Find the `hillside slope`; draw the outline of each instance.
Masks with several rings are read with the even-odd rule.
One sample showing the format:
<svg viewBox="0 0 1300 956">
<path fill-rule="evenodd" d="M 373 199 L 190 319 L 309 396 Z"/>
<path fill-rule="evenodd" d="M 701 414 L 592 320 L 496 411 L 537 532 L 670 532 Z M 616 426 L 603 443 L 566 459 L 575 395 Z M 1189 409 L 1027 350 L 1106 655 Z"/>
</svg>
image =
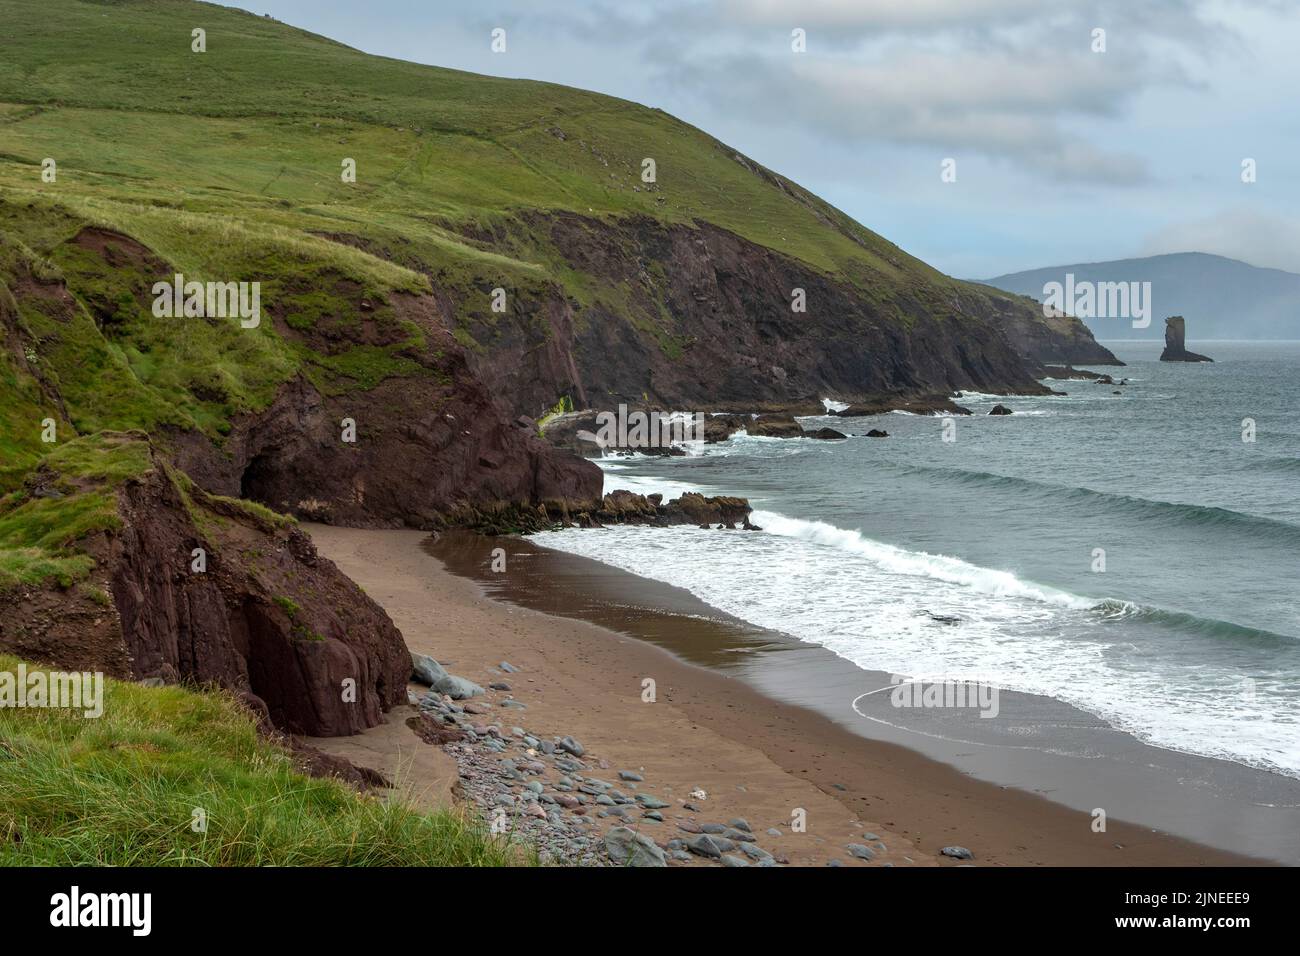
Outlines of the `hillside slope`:
<svg viewBox="0 0 1300 956">
<path fill-rule="evenodd" d="M 794 184 L 672 117 L 637 104 L 549 84 L 484 77 L 374 57 L 241 11 L 171 0 L 99 4 L 71 0 L 39 5 L 7 2 L 8 21 L 22 42 L 0 79 L 0 99 L 13 103 L 2 152 L 22 164 L 60 156 L 61 184 L 43 194 L 139 201 L 325 236 L 397 262 L 423 278 L 482 375 L 504 388 L 514 410 L 537 415 L 563 395 L 700 404 L 799 401 L 830 391 L 849 399 L 908 390 L 1032 390 L 1029 376 L 988 327 L 1000 328 L 1019 350 L 1038 360 L 1105 359 L 1082 329 L 1052 330 L 1024 300 L 946 278 Z M 207 53 L 190 52 L 190 29 L 207 30 Z M 489 293 L 499 287 L 507 293 L 505 313 L 491 311 Z M 341 182 L 340 164 L 355 159 L 357 182 Z M 790 309 L 795 288 L 806 289 L 807 313 Z M 646 158 L 656 161 L 655 183 L 640 178 Z M 613 342 L 622 368 L 606 367 Z M 719 360 L 735 374 L 717 377 Z"/>
<path fill-rule="evenodd" d="M 849 400 L 971 390 L 1036 393 L 1039 360 L 1107 361 L 1079 322 L 1047 323 L 1026 299 L 945 277 L 800 188 L 671 116 L 628 102 L 547 84 L 490 78 L 373 57 L 263 17 L 189 0 L 0 0 L 0 592 L 46 614 L 42 621 L 11 620 L 0 645 L 49 660 L 83 645 L 49 637 L 93 632 L 114 673 L 218 681 L 262 698 L 280 725 L 351 730 L 371 724 L 394 697 L 400 655 L 381 621 L 327 568 L 313 591 L 311 620 L 295 620 L 286 609 L 304 602 L 274 589 L 316 572 L 265 566 L 236 542 L 215 543 L 231 566 L 215 587 L 185 579 L 184 558 L 203 528 L 209 500 L 252 499 L 280 512 L 341 524 L 518 528 L 550 522 L 600 496 L 598 468 L 541 441 L 531 420 L 561 402 L 604 408 L 623 401 L 708 409 L 806 406 L 824 395 Z M 159 312 L 157 283 L 256 283 L 262 308 L 255 318 Z M 145 471 L 70 489 L 50 482 L 71 455 L 89 475 L 121 443 L 148 450 Z M 191 654 L 166 642 L 194 600 L 219 617 Z M 344 672 L 362 677 L 371 702 L 343 716 L 320 696 Z M 266 530 L 280 559 L 293 544 Z M 270 686 L 293 685 L 284 700 L 267 700 Z M 206 51 L 192 51 L 193 30 L 205 30 Z M 645 158 L 656 161 L 655 182 L 641 179 Z M 323 650 L 304 645 L 303 632 L 323 636 Z M 790 307 L 800 289 L 807 311 Z"/>
</svg>

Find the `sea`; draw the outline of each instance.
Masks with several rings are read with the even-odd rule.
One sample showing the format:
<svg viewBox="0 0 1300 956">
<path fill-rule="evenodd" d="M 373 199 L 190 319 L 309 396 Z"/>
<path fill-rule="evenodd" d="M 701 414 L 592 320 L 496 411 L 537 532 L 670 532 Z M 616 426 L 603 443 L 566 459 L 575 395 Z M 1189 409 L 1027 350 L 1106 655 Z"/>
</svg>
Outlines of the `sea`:
<svg viewBox="0 0 1300 956">
<path fill-rule="evenodd" d="M 535 541 L 688 590 L 706 604 L 750 623 L 823 647 L 860 668 L 915 680 L 971 681 L 1061 700 L 1155 747 L 1226 760 L 1293 778 L 1300 773 L 1300 342 L 1199 342 L 1188 346 L 1215 358 L 1213 365 L 1160 363 L 1161 342 L 1106 342 L 1127 366 L 1095 369 L 1127 384 L 1044 380 L 1065 395 L 1025 397 L 964 393 L 955 400 L 975 414 L 951 418 L 896 413 L 868 418 L 803 418 L 805 429 L 829 426 L 854 436 L 845 441 L 737 436 L 717 445 L 691 444 L 686 457 L 602 458 L 606 491 L 619 488 L 674 497 L 686 490 L 748 497 L 759 532 L 630 527 L 546 532 Z M 888 439 L 861 438 L 871 428 L 888 430 Z M 999 402 L 1013 410 L 1008 417 L 987 414 Z"/>
</svg>

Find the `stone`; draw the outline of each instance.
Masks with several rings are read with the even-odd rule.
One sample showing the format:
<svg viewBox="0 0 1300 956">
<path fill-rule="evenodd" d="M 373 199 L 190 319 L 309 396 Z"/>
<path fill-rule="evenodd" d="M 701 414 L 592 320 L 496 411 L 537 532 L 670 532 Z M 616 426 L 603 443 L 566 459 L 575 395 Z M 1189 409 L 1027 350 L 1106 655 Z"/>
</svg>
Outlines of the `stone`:
<svg viewBox="0 0 1300 956">
<path fill-rule="evenodd" d="M 855 857 L 864 860 L 872 860 L 875 854 L 871 849 L 864 845 L 855 843 L 846 845 L 846 849 Z"/>
<path fill-rule="evenodd" d="M 624 770 L 619 772 L 619 778 L 624 781 L 631 782 L 642 782 L 644 779 L 642 775 L 636 772 Z"/>
<path fill-rule="evenodd" d="M 484 694 L 483 688 L 471 681 L 465 678 L 444 673 L 432 685 L 433 690 L 450 697 L 454 700 L 462 700 Z"/>
<path fill-rule="evenodd" d="M 698 855 L 714 859 L 720 859 L 723 854 L 724 848 L 717 842 L 718 838 L 705 834 L 701 834 L 688 841 L 687 846 L 690 851 Z"/>
<path fill-rule="evenodd" d="M 412 679 L 427 686 L 434 686 L 440 678 L 448 676 L 446 670 L 434 659 L 427 655 L 412 653 Z"/>
<path fill-rule="evenodd" d="M 973 854 L 969 849 L 959 846 L 946 846 L 941 849 L 940 853 L 951 858 L 962 860 L 968 860 L 973 858 Z"/>
<path fill-rule="evenodd" d="M 604 841 L 606 850 L 611 860 L 622 865 L 638 867 L 658 867 L 667 865 L 664 852 L 650 838 L 635 832 L 625 827 L 613 827 L 605 836 Z"/>
<path fill-rule="evenodd" d="M 585 748 L 576 740 L 570 736 L 565 736 L 556 742 L 555 746 L 559 749 L 571 754 L 576 757 L 582 757 L 585 753 Z"/>
</svg>

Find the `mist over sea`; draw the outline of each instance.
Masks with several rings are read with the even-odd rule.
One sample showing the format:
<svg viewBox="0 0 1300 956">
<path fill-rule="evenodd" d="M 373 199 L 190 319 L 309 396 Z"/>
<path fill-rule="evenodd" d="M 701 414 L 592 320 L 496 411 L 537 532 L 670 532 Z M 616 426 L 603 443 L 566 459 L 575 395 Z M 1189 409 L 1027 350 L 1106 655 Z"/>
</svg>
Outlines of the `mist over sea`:
<svg viewBox="0 0 1300 956">
<path fill-rule="evenodd" d="M 606 491 L 619 487 L 674 496 L 686 490 L 747 496 L 762 532 L 626 527 L 539 535 L 538 542 L 682 587 L 729 614 L 827 648 L 863 668 L 916 677 L 979 680 L 1068 702 L 1151 744 L 1300 777 L 1300 398 L 1300 343 L 1191 343 L 1217 360 L 1213 365 L 1161 364 L 1161 343 L 1107 342 L 1128 367 L 1101 370 L 1129 383 L 1119 388 L 1087 381 L 1048 381 L 1068 396 L 998 398 L 968 393 L 957 400 L 976 414 L 956 419 L 956 442 L 941 441 L 942 419 L 897 413 L 873 418 L 804 420 L 805 428 L 828 426 L 857 434 L 884 427 L 892 437 L 838 442 L 738 437 L 720 445 L 696 445 L 688 458 L 605 459 Z M 1256 442 L 1242 442 L 1243 418 L 1255 422 Z M 999 400 L 1016 412 L 1009 417 L 986 415 Z"/>
</svg>

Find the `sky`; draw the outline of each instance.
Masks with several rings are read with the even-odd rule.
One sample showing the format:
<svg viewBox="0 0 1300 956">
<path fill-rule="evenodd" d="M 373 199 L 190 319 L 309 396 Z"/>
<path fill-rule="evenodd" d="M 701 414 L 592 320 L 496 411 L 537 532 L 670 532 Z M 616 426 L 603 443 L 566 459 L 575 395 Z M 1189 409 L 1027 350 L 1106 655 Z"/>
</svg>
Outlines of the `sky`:
<svg viewBox="0 0 1300 956">
<path fill-rule="evenodd" d="M 978 279 L 1043 266 L 1189 251 L 1214 253 L 1300 273 L 1300 0 L 543 0 L 242 0 L 234 5 L 279 19 L 370 53 L 493 75 L 544 80 L 606 93 L 666 110 L 810 189 L 908 251 L 951 275 Z M 492 30 L 505 29 L 506 52 L 491 51 Z M 796 53 L 795 30 L 803 31 L 804 49 Z"/>
</svg>

